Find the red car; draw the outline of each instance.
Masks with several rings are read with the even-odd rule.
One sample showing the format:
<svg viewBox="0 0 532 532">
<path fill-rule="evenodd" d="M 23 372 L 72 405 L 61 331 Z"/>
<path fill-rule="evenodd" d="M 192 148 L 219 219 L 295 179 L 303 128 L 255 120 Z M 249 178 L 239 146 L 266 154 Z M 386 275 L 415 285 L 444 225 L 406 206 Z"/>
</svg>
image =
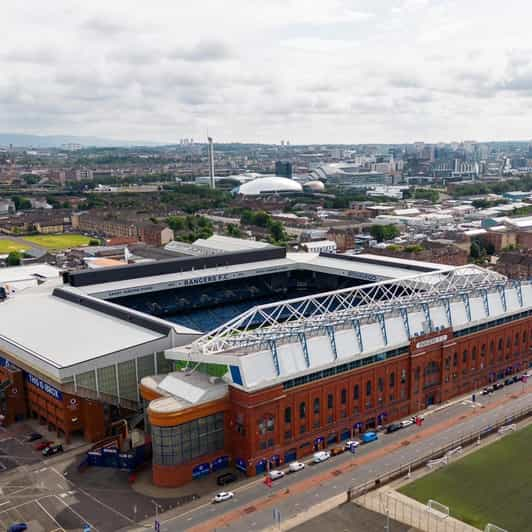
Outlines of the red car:
<svg viewBox="0 0 532 532">
<path fill-rule="evenodd" d="M 41 451 L 52 444 L 54 442 L 52 441 L 44 440 L 42 441 L 41 441 L 35 445 L 34 449 L 38 451 Z"/>
</svg>

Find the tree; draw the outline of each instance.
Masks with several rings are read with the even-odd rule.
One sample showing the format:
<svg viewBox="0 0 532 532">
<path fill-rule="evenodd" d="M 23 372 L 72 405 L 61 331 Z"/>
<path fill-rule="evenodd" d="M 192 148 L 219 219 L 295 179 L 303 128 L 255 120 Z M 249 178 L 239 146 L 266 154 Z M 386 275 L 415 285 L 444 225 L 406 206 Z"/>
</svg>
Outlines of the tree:
<svg viewBox="0 0 532 532">
<path fill-rule="evenodd" d="M 370 227 L 370 233 L 378 242 L 382 242 L 386 240 L 390 240 L 400 235 L 400 231 L 395 225 L 391 224 L 387 225 L 375 224 Z"/>
<path fill-rule="evenodd" d="M 20 265 L 22 256 L 18 251 L 13 251 L 8 254 L 7 261 L 8 266 L 15 266 Z"/>
<path fill-rule="evenodd" d="M 239 227 L 235 224 L 229 223 L 231 224 L 228 224 L 226 229 L 229 236 L 236 238 L 240 238 L 242 235 L 242 233 Z"/>
<path fill-rule="evenodd" d="M 269 226 L 270 233 L 274 241 L 279 242 L 285 242 L 288 238 L 283 225 L 280 221 L 272 221 Z"/>
<path fill-rule="evenodd" d="M 31 174 L 23 174 L 22 177 L 26 183 L 26 184 L 30 186 L 35 184 L 39 182 L 41 180 L 40 179 L 37 175 Z"/>
<path fill-rule="evenodd" d="M 471 243 L 470 250 L 470 255 L 472 259 L 476 260 L 480 258 L 481 254 L 481 248 L 478 242 L 479 241 L 474 241 Z"/>
<path fill-rule="evenodd" d="M 11 198 L 15 205 L 16 210 L 24 210 L 31 209 L 31 202 L 26 198 L 24 198 L 20 196 L 12 196 L 12 198 Z"/>
</svg>

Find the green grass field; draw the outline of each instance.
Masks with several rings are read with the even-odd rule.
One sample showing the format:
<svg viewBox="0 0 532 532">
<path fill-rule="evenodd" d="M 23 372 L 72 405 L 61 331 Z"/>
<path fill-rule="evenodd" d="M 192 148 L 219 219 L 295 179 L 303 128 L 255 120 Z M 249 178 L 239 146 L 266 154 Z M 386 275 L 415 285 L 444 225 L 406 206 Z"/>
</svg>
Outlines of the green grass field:
<svg viewBox="0 0 532 532">
<path fill-rule="evenodd" d="M 439 470 L 401 488 L 400 492 L 426 504 L 430 498 L 450 507 L 451 515 L 482 530 L 488 522 L 513 532 L 532 530 L 532 426 L 529 426 L 467 456 Z"/>
<path fill-rule="evenodd" d="M 24 237 L 24 240 L 49 249 L 64 249 L 88 245 L 91 239 L 83 235 L 71 234 L 56 234 L 54 235 L 37 235 Z"/>
<path fill-rule="evenodd" d="M 30 247 L 28 246 L 13 240 L 8 240 L 0 239 L 0 254 L 4 255 L 9 253 L 13 251 L 17 251 L 21 252 L 26 250 Z"/>
</svg>

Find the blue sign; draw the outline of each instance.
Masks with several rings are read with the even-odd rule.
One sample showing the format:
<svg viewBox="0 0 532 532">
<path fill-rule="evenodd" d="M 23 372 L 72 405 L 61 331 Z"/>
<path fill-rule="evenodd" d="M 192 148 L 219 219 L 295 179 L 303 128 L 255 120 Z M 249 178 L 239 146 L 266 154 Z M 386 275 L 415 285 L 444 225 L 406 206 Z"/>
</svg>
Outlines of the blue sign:
<svg viewBox="0 0 532 532">
<path fill-rule="evenodd" d="M 17 366 L 7 359 L 0 357 L 0 367 L 4 367 L 8 368 L 19 369 Z"/>
<path fill-rule="evenodd" d="M 240 458 L 236 458 L 235 463 L 235 467 L 240 470 L 246 473 L 247 469 L 246 461 Z"/>
<path fill-rule="evenodd" d="M 204 464 L 200 464 L 193 468 L 192 475 L 193 478 L 199 478 L 208 474 L 211 472 L 210 465 L 209 463 L 202 463 Z"/>
<path fill-rule="evenodd" d="M 39 388 L 57 400 L 62 401 L 62 392 L 39 378 L 35 376 L 30 373 L 26 373 L 27 381 L 34 386 Z"/>
<path fill-rule="evenodd" d="M 217 458 L 211 463 L 211 467 L 212 471 L 218 471 L 216 470 L 222 469 L 228 466 L 230 461 L 229 456 L 221 456 Z"/>
</svg>

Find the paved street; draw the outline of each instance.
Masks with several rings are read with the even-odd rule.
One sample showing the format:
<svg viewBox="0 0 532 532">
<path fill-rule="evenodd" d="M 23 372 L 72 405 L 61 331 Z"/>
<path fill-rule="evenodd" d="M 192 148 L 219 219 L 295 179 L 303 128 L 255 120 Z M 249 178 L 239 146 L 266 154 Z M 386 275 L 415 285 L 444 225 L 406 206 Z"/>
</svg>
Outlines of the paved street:
<svg viewBox="0 0 532 532">
<path fill-rule="evenodd" d="M 474 408 L 468 403 L 459 403 L 428 416 L 422 427 L 413 426 L 389 435 L 381 435 L 380 440 L 361 448 L 354 457 L 349 453 L 338 456 L 323 464 L 307 466 L 305 470 L 277 481 L 271 489 L 265 486 L 261 478 L 252 479 L 250 483 L 235 489 L 235 498 L 221 505 L 214 505 L 202 501 L 196 508 L 183 512 L 161 515 L 161 532 L 179 531 L 190 528 L 198 531 L 218 529 L 240 531 L 259 530 L 273 525 L 273 508 L 279 509 L 283 520 L 295 515 L 318 502 L 347 491 L 349 487 L 363 483 L 387 471 L 392 470 L 433 449 L 438 448 L 462 436 L 479 430 L 502 416 L 509 416 L 526 406 L 532 406 L 532 397 L 529 387 L 524 395 L 522 384 L 515 384 L 488 397 L 482 397 L 478 400 L 486 408 Z"/>
</svg>

